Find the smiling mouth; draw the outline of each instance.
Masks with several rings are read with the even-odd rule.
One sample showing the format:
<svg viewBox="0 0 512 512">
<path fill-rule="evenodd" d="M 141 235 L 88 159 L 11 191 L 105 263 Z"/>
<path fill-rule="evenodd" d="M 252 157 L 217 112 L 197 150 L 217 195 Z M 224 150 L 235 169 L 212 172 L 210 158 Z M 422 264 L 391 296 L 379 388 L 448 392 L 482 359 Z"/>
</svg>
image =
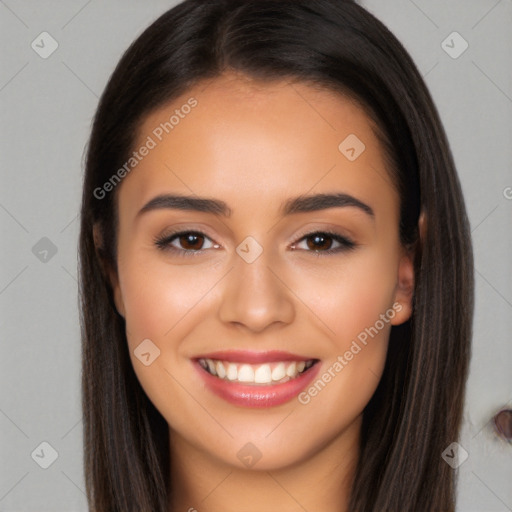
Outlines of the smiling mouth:
<svg viewBox="0 0 512 512">
<path fill-rule="evenodd" d="M 311 359 L 303 361 L 281 361 L 259 364 L 253 364 L 237 362 L 206 358 L 198 358 L 198 363 L 209 374 L 222 380 L 237 383 L 259 386 L 265 386 L 281 384 L 297 378 L 305 373 L 319 361 L 318 359 Z"/>
</svg>

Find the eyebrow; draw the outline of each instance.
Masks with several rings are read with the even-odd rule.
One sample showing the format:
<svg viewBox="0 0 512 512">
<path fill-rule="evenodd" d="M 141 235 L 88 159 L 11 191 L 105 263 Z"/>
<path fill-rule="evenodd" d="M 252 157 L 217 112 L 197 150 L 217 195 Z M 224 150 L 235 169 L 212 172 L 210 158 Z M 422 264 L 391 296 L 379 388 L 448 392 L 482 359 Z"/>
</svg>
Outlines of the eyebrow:
<svg viewBox="0 0 512 512">
<path fill-rule="evenodd" d="M 300 213 L 312 212 L 337 207 L 354 207 L 359 209 L 373 219 L 375 215 L 373 210 L 369 205 L 350 195 L 345 193 L 336 193 L 332 194 L 326 194 L 304 195 L 288 199 L 281 207 L 281 213 L 283 216 Z M 136 216 L 138 216 L 146 212 L 161 209 L 172 209 L 210 213 L 218 216 L 231 217 L 232 211 L 226 203 L 220 200 L 194 196 L 165 194 L 156 196 L 143 206 Z"/>
</svg>

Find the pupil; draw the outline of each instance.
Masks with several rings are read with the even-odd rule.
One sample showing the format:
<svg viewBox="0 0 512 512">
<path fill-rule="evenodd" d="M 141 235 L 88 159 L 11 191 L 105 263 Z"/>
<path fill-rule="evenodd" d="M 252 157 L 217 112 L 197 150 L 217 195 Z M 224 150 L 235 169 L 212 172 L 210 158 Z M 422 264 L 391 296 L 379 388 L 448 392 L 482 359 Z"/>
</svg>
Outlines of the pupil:
<svg viewBox="0 0 512 512">
<path fill-rule="evenodd" d="M 323 235 L 315 235 L 312 237 L 313 241 L 313 245 L 312 249 L 329 249 L 330 245 L 331 244 L 325 241 L 330 238 L 327 235 L 327 237 Z M 323 245 L 322 243 L 323 240 Z"/>
<path fill-rule="evenodd" d="M 185 239 L 185 244 L 184 244 L 186 248 L 195 249 L 200 249 L 200 247 L 195 247 L 193 246 L 198 244 L 198 239 L 202 238 L 201 236 L 193 234 L 188 234 L 187 236 L 181 237 Z M 199 242 L 199 246 L 201 245 Z"/>
</svg>

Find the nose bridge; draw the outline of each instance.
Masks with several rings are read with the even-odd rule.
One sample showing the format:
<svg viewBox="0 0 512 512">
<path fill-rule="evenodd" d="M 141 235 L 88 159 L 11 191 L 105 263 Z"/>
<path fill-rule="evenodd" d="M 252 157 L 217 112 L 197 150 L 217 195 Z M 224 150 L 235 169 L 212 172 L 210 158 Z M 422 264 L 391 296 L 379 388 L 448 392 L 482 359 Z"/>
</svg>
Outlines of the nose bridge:
<svg viewBox="0 0 512 512">
<path fill-rule="evenodd" d="M 267 250 L 248 236 L 237 248 L 234 256 L 234 267 L 227 277 L 227 281 L 223 294 L 219 314 L 221 321 L 243 324 L 250 330 L 259 331 L 276 322 L 287 323 L 293 321 L 294 311 L 292 295 L 277 276 L 279 275 L 278 269 L 279 265 L 275 258 L 272 250 Z"/>
</svg>

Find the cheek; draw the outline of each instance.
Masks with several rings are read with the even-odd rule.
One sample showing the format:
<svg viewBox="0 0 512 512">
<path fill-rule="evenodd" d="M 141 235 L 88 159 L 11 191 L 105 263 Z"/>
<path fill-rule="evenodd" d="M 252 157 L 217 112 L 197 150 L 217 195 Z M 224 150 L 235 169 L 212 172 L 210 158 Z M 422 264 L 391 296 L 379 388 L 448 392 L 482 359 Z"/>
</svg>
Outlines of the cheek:
<svg viewBox="0 0 512 512">
<path fill-rule="evenodd" d="M 318 324 L 335 345 L 341 350 L 361 333 L 375 324 L 393 306 L 397 275 L 395 258 L 393 254 L 386 255 L 384 251 L 368 251 L 348 256 L 345 261 L 323 265 L 320 270 L 313 272 L 296 272 L 293 289 L 321 322 Z M 383 332 L 381 337 L 386 338 L 389 328 L 383 329 L 380 322 L 380 328 Z"/>
<path fill-rule="evenodd" d="M 349 417 L 359 414 L 374 393 L 384 369 L 392 320 L 397 310 L 393 307 L 396 282 L 396 265 L 394 256 L 386 257 L 384 252 L 368 252 L 352 258 L 347 265 L 340 265 L 340 271 L 323 275 L 317 274 L 306 279 L 301 288 L 294 288 L 315 315 L 308 315 L 323 332 L 328 343 L 318 344 L 322 361 L 322 370 L 319 375 L 320 383 L 304 395 L 303 402 L 314 401 L 321 409 L 325 407 L 325 415 L 329 417 L 333 414 L 333 422 L 340 408 L 332 409 L 333 401 L 346 408 Z"/>
<path fill-rule="evenodd" d="M 126 321 L 127 333 L 134 343 L 136 337 L 172 340 L 174 331 L 179 328 L 181 322 L 192 313 L 218 279 L 217 273 L 212 270 L 200 269 L 195 265 L 170 266 L 162 260 L 154 258 L 150 260 L 135 256 L 125 261 L 124 265 L 119 268 L 120 281 L 126 315 Z"/>
<path fill-rule="evenodd" d="M 150 400 L 176 430 L 186 432 L 190 429 L 189 418 L 199 417 L 214 430 L 218 425 L 208 423 L 212 419 L 203 411 L 211 409 L 202 397 L 201 402 L 207 409 L 198 408 L 197 403 L 189 394 L 191 387 L 188 380 L 192 374 L 187 358 L 182 351 L 187 349 L 187 343 L 193 336 L 198 337 L 196 331 L 218 304 L 212 302 L 213 294 L 210 293 L 223 274 L 210 268 L 199 269 L 197 265 L 170 265 L 160 258 L 145 258 L 143 254 L 136 254 L 131 258 L 127 258 L 119 266 L 119 275 L 126 315 L 126 332 L 131 361 L 139 382 Z M 148 338 L 156 347 L 148 350 L 160 350 L 159 355 L 150 365 L 144 366 L 135 354 L 141 342 Z M 169 406 L 171 396 L 173 404 L 179 404 L 178 408 Z M 221 427 L 216 434 L 222 435 Z"/>
</svg>

